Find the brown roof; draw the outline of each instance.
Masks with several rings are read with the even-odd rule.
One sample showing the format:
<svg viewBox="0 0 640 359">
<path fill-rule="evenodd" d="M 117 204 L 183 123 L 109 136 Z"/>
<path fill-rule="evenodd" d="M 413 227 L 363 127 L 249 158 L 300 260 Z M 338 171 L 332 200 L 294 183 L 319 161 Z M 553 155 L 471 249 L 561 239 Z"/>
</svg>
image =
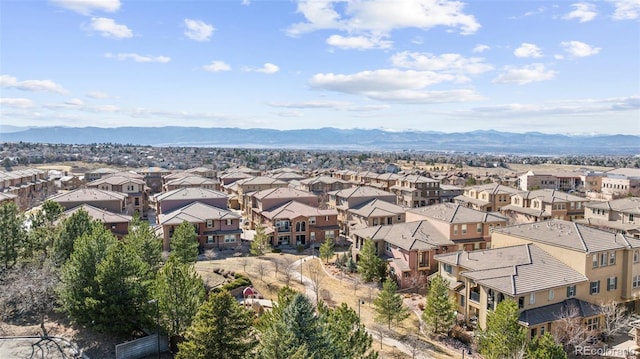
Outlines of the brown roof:
<svg viewBox="0 0 640 359">
<path fill-rule="evenodd" d="M 483 223 L 504 222 L 508 219 L 498 214 L 480 211 L 452 203 L 443 203 L 410 209 L 406 211 L 424 216 L 430 219 L 436 220 L 448 223 Z"/>
<path fill-rule="evenodd" d="M 323 210 L 295 201 L 291 201 L 262 212 L 262 215 L 270 219 L 286 219 L 295 218 L 301 216 L 309 217 L 316 216 L 337 216 L 337 211 L 332 209 Z"/>
<path fill-rule="evenodd" d="M 290 199 L 299 198 L 317 198 L 317 196 L 310 192 L 295 189 L 286 187 L 280 188 L 273 188 L 259 191 L 252 194 L 252 196 L 260 200 L 268 198 L 292 198 Z"/>
<path fill-rule="evenodd" d="M 208 189 L 197 187 L 185 187 L 165 192 L 155 195 L 155 197 L 158 202 L 168 200 L 186 200 L 212 198 L 227 198 L 228 196 L 224 193 Z"/>
<path fill-rule="evenodd" d="M 165 214 L 160 214 L 158 217 L 158 222 L 162 225 L 178 225 L 185 221 L 192 223 L 202 223 L 209 219 L 215 220 L 228 219 L 238 219 L 242 217 L 231 211 L 212 206 L 199 202 L 194 202 Z"/>
<path fill-rule="evenodd" d="M 455 243 L 443 235 L 427 221 L 414 221 L 411 222 L 380 226 L 376 226 L 353 230 L 351 233 L 362 238 L 369 238 L 375 241 L 384 241 L 409 251 L 414 250 L 427 250 L 439 248 L 440 246 L 451 245 Z"/>
<path fill-rule="evenodd" d="M 617 199 L 604 202 L 592 202 L 585 205 L 586 207 L 591 208 L 598 209 L 611 210 L 628 214 L 635 214 L 640 215 L 640 197 L 628 197 L 626 198 Z"/>
<path fill-rule="evenodd" d="M 129 196 L 125 193 L 103 190 L 96 188 L 82 188 L 63 193 L 58 194 L 48 198 L 51 200 L 57 202 L 86 202 L 112 200 L 124 200 Z"/>
<path fill-rule="evenodd" d="M 345 198 L 370 197 L 373 196 L 395 196 L 395 194 L 375 188 L 368 186 L 358 186 L 335 191 L 329 193 L 338 197 Z"/>
<path fill-rule="evenodd" d="M 106 210 L 100 209 L 88 204 L 83 204 L 65 211 L 63 214 L 64 217 L 69 217 L 81 209 L 87 212 L 89 216 L 104 223 L 130 223 L 133 217 L 131 216 L 114 213 Z"/>
<path fill-rule="evenodd" d="M 405 213 L 405 208 L 401 206 L 394 204 L 375 198 L 353 208 L 348 210 L 348 212 L 353 213 L 362 217 L 369 217 L 376 216 L 374 217 L 387 216 L 394 216 Z"/>
</svg>

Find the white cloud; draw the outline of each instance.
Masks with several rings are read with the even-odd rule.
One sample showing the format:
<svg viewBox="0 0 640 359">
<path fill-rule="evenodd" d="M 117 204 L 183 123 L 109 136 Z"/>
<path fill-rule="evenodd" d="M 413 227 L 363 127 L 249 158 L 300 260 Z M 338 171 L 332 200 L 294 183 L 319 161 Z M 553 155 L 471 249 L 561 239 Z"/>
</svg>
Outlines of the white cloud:
<svg viewBox="0 0 640 359">
<path fill-rule="evenodd" d="M 111 97 L 106 93 L 99 91 L 89 91 L 86 96 L 91 98 L 98 99 L 106 99 Z"/>
<path fill-rule="evenodd" d="M 535 10 L 529 11 L 523 14 L 524 15 L 514 16 L 510 16 L 509 19 L 514 20 L 520 19 L 526 17 L 537 15 L 544 13 L 546 10 L 546 8 L 544 7 L 540 7 Z"/>
<path fill-rule="evenodd" d="M 395 29 L 410 28 L 428 29 L 439 26 L 458 29 L 461 34 L 474 34 L 480 27 L 474 16 L 463 13 L 464 3 L 457 1 L 416 0 L 391 1 L 385 0 L 354 1 L 332 0 L 319 1 L 315 0 L 297 0 L 297 12 L 304 16 L 306 21 L 291 25 L 287 31 L 290 36 L 297 36 L 317 30 L 330 29 L 344 31 L 350 34 L 366 34 L 370 36 L 386 36 Z"/>
<path fill-rule="evenodd" d="M 376 38 L 364 36 L 350 36 L 346 37 L 339 35 L 333 35 L 328 38 L 326 42 L 330 45 L 336 47 L 344 49 L 357 49 L 361 50 L 366 49 L 386 49 L 392 47 L 392 41 L 383 40 L 380 38 Z"/>
<path fill-rule="evenodd" d="M 25 98 L 0 98 L 0 105 L 9 107 L 25 109 L 34 107 L 34 104 L 32 100 Z"/>
<path fill-rule="evenodd" d="M 75 98 L 73 99 L 71 99 L 65 102 L 65 104 L 72 106 L 83 106 L 84 104 L 84 103 L 81 99 Z"/>
<path fill-rule="evenodd" d="M 562 18 L 569 20 L 574 19 L 578 19 L 580 23 L 588 22 L 594 19 L 597 15 L 595 4 L 587 3 L 575 3 L 571 6 L 575 9 Z"/>
<path fill-rule="evenodd" d="M 89 25 L 90 30 L 98 32 L 101 36 L 109 38 L 129 38 L 133 37 L 133 32 L 126 25 L 118 24 L 112 19 L 100 17 L 92 17 L 90 27 Z"/>
<path fill-rule="evenodd" d="M 543 56 L 541 50 L 537 45 L 528 43 L 522 43 L 520 47 L 515 50 L 514 49 L 514 54 L 516 57 L 525 58 L 536 58 L 541 57 Z"/>
<path fill-rule="evenodd" d="M 608 0 L 614 4 L 615 8 L 614 14 L 611 16 L 615 20 L 634 20 L 640 18 L 640 0 Z"/>
<path fill-rule="evenodd" d="M 146 56 L 133 53 L 122 53 L 116 54 L 106 53 L 104 57 L 116 59 L 121 61 L 128 60 L 132 60 L 136 62 L 145 63 L 167 63 L 171 61 L 171 57 L 161 56 Z"/>
<path fill-rule="evenodd" d="M 241 4 L 244 6 L 249 6 L 251 4 L 250 0 L 241 0 Z"/>
<path fill-rule="evenodd" d="M 185 19 L 184 22 L 186 29 L 184 33 L 187 37 L 195 41 L 199 41 L 203 42 L 205 41 L 209 41 L 211 36 L 214 32 L 215 28 L 211 25 L 199 20 Z"/>
<path fill-rule="evenodd" d="M 121 4 L 119 0 L 51 0 L 52 3 L 63 8 L 79 13 L 83 15 L 90 15 L 94 11 L 116 12 L 120 8 Z"/>
<path fill-rule="evenodd" d="M 0 75 L 0 87 L 14 88 L 25 91 L 44 92 L 50 92 L 60 94 L 66 94 L 69 92 L 61 86 L 50 80 L 31 80 L 19 81 L 14 77 L 6 75 Z"/>
<path fill-rule="evenodd" d="M 479 44 L 475 46 L 472 51 L 474 53 L 481 53 L 490 50 L 490 46 L 482 44 Z"/>
<path fill-rule="evenodd" d="M 214 61 L 209 64 L 203 66 L 203 69 L 210 72 L 216 72 L 229 71 L 231 70 L 231 66 L 222 61 Z"/>
<path fill-rule="evenodd" d="M 594 55 L 599 53 L 600 49 L 579 41 L 567 41 L 565 42 L 561 42 L 561 46 L 563 47 L 566 52 L 575 57 L 585 57 Z"/>
<path fill-rule="evenodd" d="M 271 63 L 265 63 L 263 66 L 263 67 L 255 69 L 253 71 L 267 74 L 271 74 L 275 73 L 279 71 L 279 67 L 278 66 Z"/>
<path fill-rule="evenodd" d="M 276 114 L 276 115 L 281 117 L 294 118 L 299 118 L 304 116 L 304 114 L 302 112 L 298 111 L 279 111 L 274 113 Z"/>
<path fill-rule="evenodd" d="M 385 105 L 371 105 L 363 106 L 355 105 L 349 102 L 341 101 L 305 101 L 301 102 L 273 102 L 268 104 L 269 106 L 292 109 L 331 109 L 340 111 L 361 112 L 371 112 L 384 110 L 389 108 L 391 106 Z"/>
<path fill-rule="evenodd" d="M 494 68 L 490 65 L 485 63 L 483 58 L 476 57 L 466 58 L 459 54 L 448 53 L 436 56 L 428 53 L 409 52 L 405 51 L 396 54 L 391 57 L 391 61 L 394 66 L 418 70 L 431 71 L 438 71 L 458 73 L 478 74 L 489 71 Z"/>
<path fill-rule="evenodd" d="M 522 85 L 534 82 L 550 80 L 555 77 L 556 72 L 545 68 L 544 64 L 537 63 L 519 68 L 506 66 L 504 73 L 500 74 L 497 78 L 493 80 L 494 83 L 503 84 L 515 84 Z"/>
</svg>

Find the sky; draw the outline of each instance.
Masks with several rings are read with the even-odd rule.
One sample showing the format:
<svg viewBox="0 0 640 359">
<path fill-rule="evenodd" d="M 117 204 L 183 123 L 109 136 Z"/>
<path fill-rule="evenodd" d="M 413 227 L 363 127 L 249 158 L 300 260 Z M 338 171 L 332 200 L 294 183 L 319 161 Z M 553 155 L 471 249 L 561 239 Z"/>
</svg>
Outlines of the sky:
<svg viewBox="0 0 640 359">
<path fill-rule="evenodd" d="M 0 124 L 14 126 L 71 126 L 75 127 L 174 126 L 303 129 L 328 127 L 455 132 L 486 130 L 572 134 L 640 134 L 640 0 L 566 1 L 525 1 L 366 0 L 0 0 Z"/>
</svg>

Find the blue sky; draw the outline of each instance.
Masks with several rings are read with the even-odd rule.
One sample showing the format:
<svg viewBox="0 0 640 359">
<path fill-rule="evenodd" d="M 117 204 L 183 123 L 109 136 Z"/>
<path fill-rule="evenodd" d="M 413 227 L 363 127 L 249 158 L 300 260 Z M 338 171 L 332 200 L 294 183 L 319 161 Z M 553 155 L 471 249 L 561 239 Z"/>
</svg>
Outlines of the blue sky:
<svg viewBox="0 0 640 359">
<path fill-rule="evenodd" d="M 2 125 L 27 126 L 189 126 L 292 129 L 329 127 L 456 132 L 489 129 L 505 131 L 582 134 L 603 133 L 640 134 L 640 0 L 581 1 L 295 0 L 142 1 L 138 0 L 0 0 L 0 117 Z"/>
</svg>

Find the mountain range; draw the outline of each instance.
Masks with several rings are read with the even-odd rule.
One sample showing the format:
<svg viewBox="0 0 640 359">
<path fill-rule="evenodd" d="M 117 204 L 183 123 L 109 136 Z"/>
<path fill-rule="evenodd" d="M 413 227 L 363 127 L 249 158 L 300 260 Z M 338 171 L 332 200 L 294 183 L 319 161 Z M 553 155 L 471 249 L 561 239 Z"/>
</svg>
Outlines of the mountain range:
<svg viewBox="0 0 640 359">
<path fill-rule="evenodd" d="M 0 127 L 0 142 L 20 142 L 66 144 L 110 143 L 161 146 L 232 147 L 268 148 L 396 151 L 407 150 L 517 154 L 564 155 L 568 154 L 597 155 L 640 155 L 640 136 L 630 135 L 576 135 L 548 134 L 537 132 L 515 133 L 490 130 L 450 133 L 427 131 L 410 131 L 394 132 L 377 129 L 346 129 L 328 128 L 292 130 L 184 127 L 123 127 L 109 128 L 87 127 L 45 127 L 25 128 L 4 125 Z"/>
</svg>

